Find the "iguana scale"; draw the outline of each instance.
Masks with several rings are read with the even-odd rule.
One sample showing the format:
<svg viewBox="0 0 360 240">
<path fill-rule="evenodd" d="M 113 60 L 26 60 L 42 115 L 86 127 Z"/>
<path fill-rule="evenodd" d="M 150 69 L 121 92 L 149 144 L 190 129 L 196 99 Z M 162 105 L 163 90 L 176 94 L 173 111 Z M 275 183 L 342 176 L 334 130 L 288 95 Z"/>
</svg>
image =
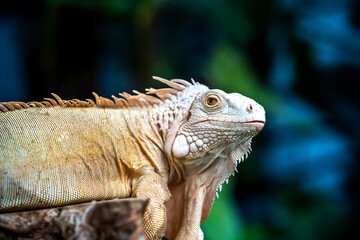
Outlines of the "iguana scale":
<svg viewBox="0 0 360 240">
<path fill-rule="evenodd" d="M 170 81 L 157 77 L 153 77 L 170 87 L 161 89 L 146 89 L 146 94 L 134 91 L 135 95 L 124 93 L 120 94 L 123 98 L 106 99 L 95 94 L 96 102 L 90 100 L 63 100 L 53 93 L 54 99 L 46 98 L 41 102 L 0 102 L 0 212 L 12 212 L 21 210 L 60 206 L 96 200 L 131 197 L 148 197 L 150 201 L 145 213 L 143 227 L 147 239 L 160 239 L 164 236 L 169 239 L 204 239 L 199 225 L 207 218 L 217 192 L 234 172 L 238 163 L 244 159 L 250 151 L 251 140 L 265 125 L 265 112 L 262 106 L 251 99 L 237 93 L 228 94 L 220 90 L 211 90 L 202 84 L 176 79 Z"/>
</svg>

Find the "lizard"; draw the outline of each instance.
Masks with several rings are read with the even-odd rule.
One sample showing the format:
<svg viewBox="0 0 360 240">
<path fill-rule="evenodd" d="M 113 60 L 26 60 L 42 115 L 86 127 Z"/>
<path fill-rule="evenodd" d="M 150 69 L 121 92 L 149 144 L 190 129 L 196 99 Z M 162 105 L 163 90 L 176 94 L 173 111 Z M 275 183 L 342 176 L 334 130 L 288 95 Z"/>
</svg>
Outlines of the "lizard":
<svg viewBox="0 0 360 240">
<path fill-rule="evenodd" d="M 143 229 L 147 239 L 160 239 L 164 236 L 168 239 L 203 239 L 203 233 L 199 226 L 208 216 L 214 201 L 224 182 L 228 182 L 229 177 L 235 173 L 237 165 L 246 158 L 251 150 L 252 138 L 261 131 L 265 123 L 265 109 L 253 100 L 238 93 L 227 93 L 217 89 L 210 89 L 206 86 L 197 82 L 178 79 L 167 80 L 159 77 L 152 77 L 168 86 L 160 89 L 148 88 L 144 94 L 134 90 L 134 94 L 120 93 L 121 98 L 112 96 L 112 100 L 94 94 L 95 100 L 63 100 L 57 94 L 52 94 L 54 98 L 45 98 L 40 102 L 0 102 L 0 213 L 54 207 L 97 200 L 132 197 L 145 197 L 149 198 L 143 221 Z"/>
</svg>

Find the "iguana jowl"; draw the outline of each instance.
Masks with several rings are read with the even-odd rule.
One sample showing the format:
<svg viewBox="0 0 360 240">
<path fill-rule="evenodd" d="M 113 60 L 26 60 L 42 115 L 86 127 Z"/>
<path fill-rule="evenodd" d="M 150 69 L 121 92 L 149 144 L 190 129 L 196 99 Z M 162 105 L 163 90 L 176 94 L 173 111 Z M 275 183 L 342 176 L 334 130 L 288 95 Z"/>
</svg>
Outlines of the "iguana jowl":
<svg viewBox="0 0 360 240">
<path fill-rule="evenodd" d="M 218 189 L 234 172 L 238 163 L 249 153 L 252 138 L 262 129 L 265 123 L 265 111 L 257 102 L 237 93 L 228 94 L 220 90 L 211 90 L 202 84 L 176 79 L 170 81 L 157 77 L 153 77 L 170 87 L 161 89 L 147 89 L 147 95 L 134 91 L 136 95 L 120 94 L 123 98 L 113 97 L 114 101 L 95 95 L 96 101 L 63 100 L 53 93 L 55 100 L 48 98 L 41 102 L 14 102 L 0 103 L 0 212 L 11 212 L 21 210 L 66 205 L 94 200 L 144 196 L 150 199 L 144 218 L 144 231 L 147 239 L 160 239 L 163 235 L 170 239 L 204 239 L 199 225 L 207 218 Z"/>
</svg>

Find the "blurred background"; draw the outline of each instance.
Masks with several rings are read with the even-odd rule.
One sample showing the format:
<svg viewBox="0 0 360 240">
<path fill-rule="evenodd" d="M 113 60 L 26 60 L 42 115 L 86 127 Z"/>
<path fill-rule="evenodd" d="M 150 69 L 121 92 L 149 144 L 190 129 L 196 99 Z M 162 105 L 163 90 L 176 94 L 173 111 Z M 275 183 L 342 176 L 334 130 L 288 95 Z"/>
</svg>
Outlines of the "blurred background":
<svg viewBox="0 0 360 240">
<path fill-rule="evenodd" d="M 59 0 L 29 1 L 13 0 L 0 2 L 0 101 L 21 101 L 40 100 L 53 92 L 59 94 L 63 99 L 90 98 L 92 90 L 105 97 L 121 92 L 162 86 L 150 78 L 154 75 L 169 78 L 194 79 L 213 88 L 218 88 L 228 92 L 238 92 L 254 99 L 265 107 L 267 114 L 266 128 L 253 140 L 253 152 L 246 161 L 238 167 L 240 173 L 230 179 L 229 185 L 225 185 L 207 221 L 202 224 L 205 239 L 242 239 L 251 240 L 274 239 L 286 240 L 337 239 L 360 239 L 359 219 L 360 183 L 359 141 L 360 131 L 359 87 L 360 71 L 360 0 L 238 0 L 190 1 L 142 0 L 138 1 L 116 0 Z"/>
</svg>

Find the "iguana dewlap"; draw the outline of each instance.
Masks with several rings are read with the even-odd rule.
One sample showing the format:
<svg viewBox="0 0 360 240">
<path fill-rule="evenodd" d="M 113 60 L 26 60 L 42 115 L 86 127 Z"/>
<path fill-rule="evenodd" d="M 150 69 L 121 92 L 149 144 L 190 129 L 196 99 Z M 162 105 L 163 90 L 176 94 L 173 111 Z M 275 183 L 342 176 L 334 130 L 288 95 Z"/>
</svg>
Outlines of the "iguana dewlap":
<svg viewBox="0 0 360 240">
<path fill-rule="evenodd" d="M 237 93 L 228 94 L 220 90 L 210 90 L 202 84 L 175 79 L 170 81 L 154 77 L 170 87 L 162 89 L 147 89 L 147 95 L 134 91 L 135 95 L 123 93 L 121 98 L 106 99 L 95 95 L 97 101 L 63 100 L 53 93 L 55 99 L 46 99 L 42 102 L 14 102 L 0 103 L 0 212 L 10 212 L 22 210 L 66 205 L 94 200 L 131 197 L 148 197 L 150 201 L 144 216 L 144 231 L 147 239 L 161 239 L 164 235 L 169 239 L 204 239 L 199 225 L 207 218 L 218 189 L 234 172 L 238 163 L 249 153 L 252 138 L 262 129 L 265 123 L 265 111 L 257 102 Z"/>
</svg>

